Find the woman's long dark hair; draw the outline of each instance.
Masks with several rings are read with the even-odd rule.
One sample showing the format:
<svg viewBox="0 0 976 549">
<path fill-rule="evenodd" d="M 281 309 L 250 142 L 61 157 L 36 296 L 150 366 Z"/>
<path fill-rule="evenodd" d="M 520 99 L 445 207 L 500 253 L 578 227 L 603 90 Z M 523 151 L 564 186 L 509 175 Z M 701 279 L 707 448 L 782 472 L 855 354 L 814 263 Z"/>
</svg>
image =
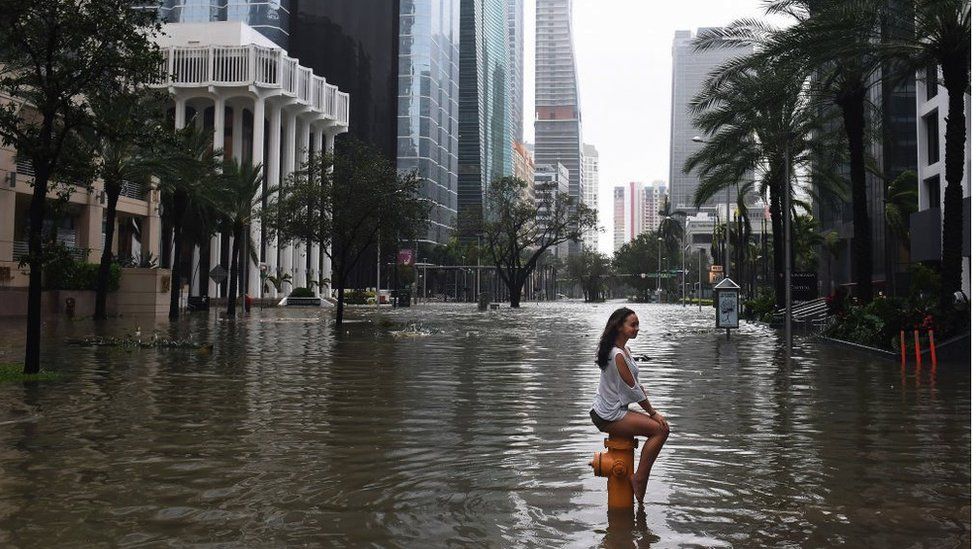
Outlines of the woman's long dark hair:
<svg viewBox="0 0 976 549">
<path fill-rule="evenodd" d="M 609 361 L 609 357 L 611 349 L 618 335 L 620 328 L 626 320 L 634 311 L 626 307 L 621 307 L 612 313 L 601 336 L 598 348 L 596 362 L 601 370 L 605 369 Z"/>
</svg>

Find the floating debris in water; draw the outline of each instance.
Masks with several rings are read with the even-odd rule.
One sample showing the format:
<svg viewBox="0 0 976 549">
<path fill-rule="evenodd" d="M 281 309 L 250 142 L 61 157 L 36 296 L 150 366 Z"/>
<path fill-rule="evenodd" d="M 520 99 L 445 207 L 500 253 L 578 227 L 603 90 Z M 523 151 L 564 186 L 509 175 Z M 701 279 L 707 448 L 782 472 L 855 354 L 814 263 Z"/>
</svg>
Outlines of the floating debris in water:
<svg viewBox="0 0 976 549">
<path fill-rule="evenodd" d="M 65 341 L 69 345 L 93 347 L 151 348 L 172 348 L 203 349 L 212 350 L 212 344 L 204 345 L 192 339 L 177 339 L 161 338 L 154 334 L 152 338 L 145 339 L 127 335 L 123 337 L 95 336 L 88 336 L 81 338 L 70 338 Z"/>
<path fill-rule="evenodd" d="M 395 337 L 426 337 L 431 335 L 435 332 L 427 329 L 417 327 L 416 323 L 410 323 L 407 329 L 389 332 Z"/>
</svg>

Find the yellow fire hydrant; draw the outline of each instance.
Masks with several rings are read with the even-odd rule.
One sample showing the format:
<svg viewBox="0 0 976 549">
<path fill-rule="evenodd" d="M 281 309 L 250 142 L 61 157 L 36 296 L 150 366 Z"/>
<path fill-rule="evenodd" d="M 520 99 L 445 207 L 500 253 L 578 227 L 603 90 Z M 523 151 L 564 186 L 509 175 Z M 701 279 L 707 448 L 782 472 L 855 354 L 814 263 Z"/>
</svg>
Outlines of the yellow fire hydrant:
<svg viewBox="0 0 976 549">
<path fill-rule="evenodd" d="M 638 444 L 636 439 L 632 437 L 611 437 L 604 440 L 604 445 L 607 450 L 603 452 L 596 452 L 590 465 L 593 469 L 595 475 L 608 478 L 608 508 L 632 508 L 634 500 L 634 494 L 630 479 L 634 472 L 634 451 Z"/>
</svg>

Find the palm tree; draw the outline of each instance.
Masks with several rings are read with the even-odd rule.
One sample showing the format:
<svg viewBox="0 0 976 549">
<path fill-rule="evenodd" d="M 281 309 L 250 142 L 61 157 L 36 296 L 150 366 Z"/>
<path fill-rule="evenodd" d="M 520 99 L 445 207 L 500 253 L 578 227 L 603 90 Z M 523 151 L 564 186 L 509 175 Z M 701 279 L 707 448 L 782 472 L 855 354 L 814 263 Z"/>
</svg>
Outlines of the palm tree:
<svg viewBox="0 0 976 549">
<path fill-rule="evenodd" d="M 853 218 L 854 278 L 857 284 L 857 293 L 864 303 L 871 299 L 872 245 L 867 203 L 865 148 L 866 108 L 869 88 L 883 60 L 874 46 L 874 35 L 887 26 L 885 0 L 768 0 L 766 13 L 792 18 L 796 24 L 782 29 L 774 29 L 765 23 L 747 19 L 735 22 L 727 28 L 707 33 L 701 40 L 704 46 L 735 46 L 747 43 L 758 47 L 757 59 L 788 59 L 798 64 L 802 75 L 812 75 L 811 98 L 820 105 L 833 105 L 840 111 L 847 145 Z"/>
<path fill-rule="evenodd" d="M 192 122 L 184 128 L 176 131 L 170 136 L 169 149 L 165 163 L 172 167 L 166 170 L 159 181 L 163 199 L 163 215 L 172 227 L 173 237 L 173 249 L 169 319 L 174 320 L 179 318 L 179 301 L 182 271 L 180 265 L 184 243 L 184 235 L 183 228 L 187 218 L 187 213 L 194 210 L 194 205 L 210 203 L 215 201 L 213 196 L 215 189 L 212 184 L 218 175 L 219 160 L 223 151 L 212 149 L 212 134 L 203 130 L 198 130 Z"/>
<path fill-rule="evenodd" d="M 823 239 L 822 246 L 826 252 L 827 266 L 827 276 L 830 281 L 830 292 L 832 295 L 834 291 L 832 265 L 834 261 L 838 259 L 843 248 L 843 240 L 841 240 L 838 233 L 832 230 L 823 235 Z"/>
<path fill-rule="evenodd" d="M 256 219 L 263 200 L 262 189 L 263 182 L 262 165 L 241 164 L 236 160 L 229 160 L 224 163 L 223 173 L 219 180 L 221 192 L 220 206 L 228 220 L 233 238 L 230 262 L 229 290 L 227 296 L 227 317 L 234 317 L 238 290 L 238 279 L 246 270 L 246 260 L 257 261 L 252 251 L 256 249 L 249 230 L 252 219 Z"/>
<path fill-rule="evenodd" d="M 685 236 L 685 229 L 683 224 L 678 218 L 684 219 L 688 214 L 683 211 L 673 211 L 670 199 L 666 197 L 661 210 L 657 213 L 661 216 L 661 220 L 657 229 L 658 235 L 662 237 L 669 251 L 673 254 L 679 251 Z"/>
<path fill-rule="evenodd" d="M 811 176 L 810 161 L 814 154 L 820 154 L 831 145 L 830 141 L 811 138 L 821 122 L 809 99 L 809 86 L 798 66 L 787 57 L 780 60 L 752 57 L 746 60 L 736 59 L 719 68 L 707 81 L 690 105 L 697 126 L 709 136 L 703 146 L 688 158 L 684 166 L 685 173 L 696 171 L 701 182 L 693 200 L 698 207 L 715 194 L 755 174 L 760 196 L 768 197 L 772 221 L 774 268 L 780 282 L 776 286 L 777 302 L 782 305 L 784 297 L 782 277 L 784 263 L 783 252 L 783 217 L 782 196 L 787 177 L 792 181 Z M 790 184 L 791 196 L 798 185 Z"/>
<path fill-rule="evenodd" d="M 114 95 L 111 101 L 96 100 L 94 104 L 107 130 L 98 137 L 95 144 L 99 155 L 98 171 L 103 183 L 107 202 L 104 244 L 96 284 L 95 319 L 105 319 L 108 281 L 113 255 L 112 250 L 115 233 L 118 201 L 124 185 L 129 184 L 148 186 L 151 176 L 160 172 L 161 165 L 153 151 L 150 136 L 159 131 L 159 118 L 156 114 L 158 97 L 136 93 Z"/>
<path fill-rule="evenodd" d="M 909 170 L 902 173 L 887 185 L 887 189 L 884 213 L 886 222 L 891 231 L 899 240 L 903 246 L 909 244 L 909 216 L 918 210 L 918 198 L 917 173 Z"/>
</svg>

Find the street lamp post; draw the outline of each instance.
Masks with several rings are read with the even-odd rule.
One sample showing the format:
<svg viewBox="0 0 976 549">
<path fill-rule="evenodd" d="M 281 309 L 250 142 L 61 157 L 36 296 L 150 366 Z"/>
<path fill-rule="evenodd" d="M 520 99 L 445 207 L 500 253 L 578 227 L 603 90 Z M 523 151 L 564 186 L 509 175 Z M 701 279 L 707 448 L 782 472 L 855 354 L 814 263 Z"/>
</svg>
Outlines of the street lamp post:
<svg viewBox="0 0 976 549">
<path fill-rule="evenodd" d="M 662 248 L 663 238 L 658 236 L 658 256 L 659 256 L 657 272 L 657 292 L 658 304 L 661 300 L 661 268 Z"/>
<path fill-rule="evenodd" d="M 699 312 L 701 312 L 702 306 L 702 262 L 703 250 L 699 249 L 698 258 L 698 274 L 699 276 L 697 298 L 698 302 L 698 306 Z"/>
</svg>

